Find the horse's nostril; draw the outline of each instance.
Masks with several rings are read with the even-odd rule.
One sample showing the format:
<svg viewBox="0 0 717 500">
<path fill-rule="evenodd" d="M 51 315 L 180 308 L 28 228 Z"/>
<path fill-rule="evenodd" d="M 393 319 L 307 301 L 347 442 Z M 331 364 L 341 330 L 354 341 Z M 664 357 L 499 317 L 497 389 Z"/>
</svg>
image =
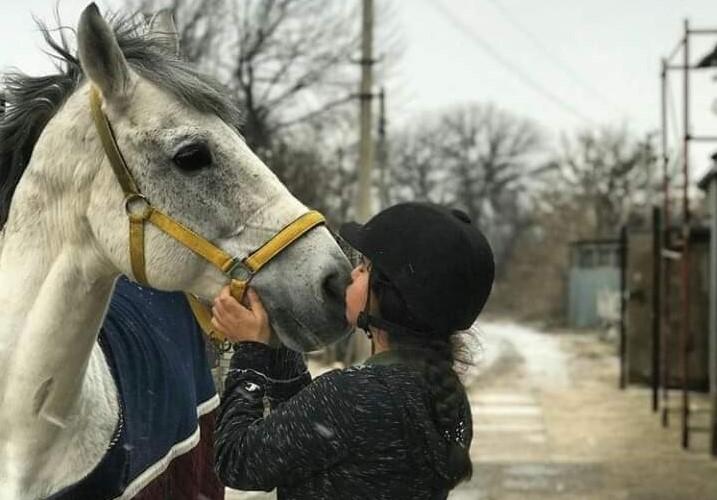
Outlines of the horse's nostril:
<svg viewBox="0 0 717 500">
<path fill-rule="evenodd" d="M 326 275 L 322 284 L 322 290 L 326 298 L 330 301 L 343 301 L 344 296 L 345 282 L 346 280 L 341 278 L 341 274 L 335 271 Z"/>
</svg>

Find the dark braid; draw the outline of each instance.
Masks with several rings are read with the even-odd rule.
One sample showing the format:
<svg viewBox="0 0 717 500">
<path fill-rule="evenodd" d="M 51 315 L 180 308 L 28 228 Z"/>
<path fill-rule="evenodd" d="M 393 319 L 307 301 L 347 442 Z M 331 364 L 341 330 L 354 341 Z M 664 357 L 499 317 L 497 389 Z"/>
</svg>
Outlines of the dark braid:
<svg viewBox="0 0 717 500">
<path fill-rule="evenodd" d="M 459 427 L 462 420 L 465 389 L 454 368 L 455 363 L 470 364 L 468 351 L 453 332 L 436 332 L 432 335 L 424 337 L 408 333 L 402 330 L 388 331 L 389 343 L 392 347 L 397 347 L 420 350 L 424 358 L 423 375 L 429 389 L 432 406 L 431 410 L 434 422 L 441 433 L 449 443 L 448 471 L 449 469 L 448 488 L 453 489 L 459 482 L 470 479 L 472 475 L 472 465 L 469 454 L 469 446 L 463 439 L 462 431 Z M 420 322 L 408 309 L 400 293 L 380 271 L 373 269 L 371 273 L 371 288 L 375 295 L 378 303 L 376 312 L 383 319 L 418 332 L 431 332 L 430 328 Z"/>
<path fill-rule="evenodd" d="M 430 388 L 434 402 L 435 418 L 442 428 L 447 429 L 459 419 L 460 406 L 462 402 L 461 391 L 463 387 L 453 369 L 453 357 L 452 346 L 448 338 L 440 338 L 426 343 L 426 350 L 430 362 L 426 364 L 424 373 Z"/>
</svg>

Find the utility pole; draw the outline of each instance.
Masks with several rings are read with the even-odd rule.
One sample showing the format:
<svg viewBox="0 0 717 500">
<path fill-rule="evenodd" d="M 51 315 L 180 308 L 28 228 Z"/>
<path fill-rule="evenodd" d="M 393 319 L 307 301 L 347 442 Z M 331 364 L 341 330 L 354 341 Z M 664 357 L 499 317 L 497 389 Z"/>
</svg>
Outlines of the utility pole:
<svg viewBox="0 0 717 500">
<path fill-rule="evenodd" d="M 359 96 L 360 100 L 360 152 L 356 215 L 358 222 L 365 222 L 373 215 L 371 199 L 371 195 L 373 152 L 373 143 L 371 135 L 372 129 L 372 115 L 371 110 L 373 77 L 372 73 L 373 65 L 373 26 L 374 22 L 373 9 L 373 0 L 363 0 L 362 21 L 362 36 L 361 79 Z"/>
<path fill-rule="evenodd" d="M 360 63 L 361 67 L 361 79 L 359 92 L 360 108 L 359 170 L 356 203 L 355 217 L 358 222 L 365 223 L 373 214 L 371 199 L 373 152 L 372 129 L 372 115 L 371 111 L 373 78 L 372 72 L 374 63 L 373 56 L 373 25 L 374 21 L 373 10 L 373 0 L 362 0 L 362 51 Z M 371 343 L 363 334 L 356 334 L 351 337 L 350 346 L 345 361 L 350 364 L 357 360 L 363 361 L 371 355 Z"/>
<path fill-rule="evenodd" d="M 388 157 L 386 131 L 385 89 L 382 87 L 379 94 L 379 109 L 378 132 L 378 138 L 376 152 L 377 158 L 377 165 L 379 169 L 379 192 L 380 208 L 383 209 L 387 208 L 389 201 L 387 171 L 389 167 L 388 162 Z"/>
</svg>

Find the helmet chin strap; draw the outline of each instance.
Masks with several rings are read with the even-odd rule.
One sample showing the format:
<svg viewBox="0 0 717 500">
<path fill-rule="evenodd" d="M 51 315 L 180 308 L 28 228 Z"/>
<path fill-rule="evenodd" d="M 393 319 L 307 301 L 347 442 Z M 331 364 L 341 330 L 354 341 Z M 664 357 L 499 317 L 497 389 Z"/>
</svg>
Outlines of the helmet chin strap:
<svg viewBox="0 0 717 500">
<path fill-rule="evenodd" d="M 372 273 L 368 275 L 368 289 L 366 293 L 366 303 L 356 319 L 356 326 L 362 329 L 371 342 L 371 355 L 374 356 L 376 349 L 376 341 L 370 327 L 374 326 L 386 332 L 399 332 L 404 335 L 407 335 L 418 338 L 430 338 L 432 333 L 415 330 L 384 319 L 372 316 L 370 312 L 371 308 L 371 292 L 373 281 Z"/>
<path fill-rule="evenodd" d="M 372 340 L 372 355 L 375 348 L 375 341 L 373 341 L 373 332 L 371 332 L 370 327 L 373 326 L 387 332 L 398 332 L 409 336 L 429 338 L 433 334 L 430 332 L 425 332 L 411 329 L 384 319 L 374 316 L 370 314 L 371 298 L 371 292 L 373 280 L 372 274 L 369 274 L 369 281 L 366 302 L 363 311 L 360 312 L 357 318 L 357 326 L 363 330 L 368 338 Z"/>
<path fill-rule="evenodd" d="M 365 311 L 361 311 L 357 319 L 357 326 L 362 329 L 363 329 L 366 336 L 371 342 L 371 348 L 370 355 L 372 356 L 375 354 L 376 346 L 373 334 L 370 329 L 370 317 Z"/>
<path fill-rule="evenodd" d="M 371 342 L 371 356 L 375 355 L 375 342 L 373 338 L 373 334 L 370 329 L 372 317 L 370 315 L 371 292 L 372 278 L 372 273 L 369 273 L 366 302 L 365 303 L 364 310 L 360 312 L 357 318 L 357 326 L 363 330 L 367 337 Z"/>
</svg>

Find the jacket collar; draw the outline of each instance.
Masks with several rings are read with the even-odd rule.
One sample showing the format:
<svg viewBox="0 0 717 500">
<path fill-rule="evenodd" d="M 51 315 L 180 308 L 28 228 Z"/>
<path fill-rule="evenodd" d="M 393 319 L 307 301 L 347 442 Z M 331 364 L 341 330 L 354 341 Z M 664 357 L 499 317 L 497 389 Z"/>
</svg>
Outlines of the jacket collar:
<svg viewBox="0 0 717 500">
<path fill-rule="evenodd" d="M 420 366 L 426 362 L 426 355 L 425 351 L 421 349 L 402 348 L 400 349 L 391 349 L 374 355 L 368 358 L 364 364 L 369 365 L 390 365 L 399 364 L 416 365 Z"/>
</svg>

